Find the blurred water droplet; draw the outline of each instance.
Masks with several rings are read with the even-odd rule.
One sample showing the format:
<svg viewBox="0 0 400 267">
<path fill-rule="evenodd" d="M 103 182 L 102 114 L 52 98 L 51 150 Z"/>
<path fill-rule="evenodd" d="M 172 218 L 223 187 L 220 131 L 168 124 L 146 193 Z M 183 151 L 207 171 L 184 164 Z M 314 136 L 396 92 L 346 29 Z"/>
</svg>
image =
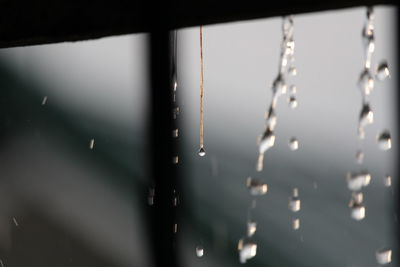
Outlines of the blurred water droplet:
<svg viewBox="0 0 400 267">
<path fill-rule="evenodd" d="M 360 75 L 358 83 L 360 88 L 360 89 L 364 95 L 369 95 L 372 91 L 374 87 L 374 80 L 369 70 L 370 69 L 364 69 L 362 73 Z"/>
<path fill-rule="evenodd" d="M 365 217 L 365 207 L 361 204 L 355 204 L 351 209 L 351 217 L 356 220 L 358 221 L 364 219 Z"/>
<path fill-rule="evenodd" d="M 204 249 L 203 247 L 199 245 L 199 246 L 196 247 L 196 256 L 198 257 L 202 257 L 204 254 Z"/>
<path fill-rule="evenodd" d="M 177 81 L 175 81 L 173 87 L 174 92 L 176 92 L 178 85 Z"/>
<path fill-rule="evenodd" d="M 359 164 L 362 164 L 364 159 L 364 153 L 360 150 L 359 149 L 356 153 L 355 158 L 356 158 L 356 162 Z"/>
<path fill-rule="evenodd" d="M 42 100 L 41 106 L 42 105 L 46 105 L 48 97 L 46 96 L 44 96 Z"/>
<path fill-rule="evenodd" d="M 15 217 L 12 217 L 12 219 L 16 227 L 20 226 L 19 225 Z"/>
<path fill-rule="evenodd" d="M 275 127 L 277 122 L 277 117 L 275 113 L 273 108 L 271 107 L 266 115 L 266 122 L 267 128 L 269 128 L 272 132 Z"/>
<path fill-rule="evenodd" d="M 292 196 L 291 198 L 290 196 L 289 203 L 289 209 L 293 212 L 298 212 L 300 210 L 301 206 L 301 202 L 299 198 L 300 197 L 296 197 Z"/>
<path fill-rule="evenodd" d="M 150 189 L 149 187 L 148 198 L 148 203 L 150 206 L 154 205 L 154 198 L 155 192 L 155 188 L 151 187 Z"/>
<path fill-rule="evenodd" d="M 178 164 L 179 160 L 179 157 L 178 156 L 174 156 L 172 159 L 172 163 L 174 164 Z"/>
<path fill-rule="evenodd" d="M 269 128 L 268 127 L 262 136 L 259 145 L 259 152 L 260 154 L 264 154 L 267 150 L 274 146 L 275 138 L 273 131 Z"/>
<path fill-rule="evenodd" d="M 178 225 L 176 222 L 173 226 L 173 233 L 177 233 L 178 229 Z"/>
<path fill-rule="evenodd" d="M 179 129 L 175 129 L 172 131 L 172 135 L 175 139 L 176 138 L 179 136 Z"/>
<path fill-rule="evenodd" d="M 240 239 L 238 244 L 239 256 L 240 263 L 244 264 L 248 260 L 256 256 L 257 250 L 257 244 L 247 238 L 243 238 L 241 239 Z"/>
<path fill-rule="evenodd" d="M 295 76 L 297 75 L 297 71 L 296 67 L 292 66 L 290 68 L 289 66 L 288 72 L 290 75 Z"/>
<path fill-rule="evenodd" d="M 0 258 L 0 267 L 5 267 L 5 266 L 2 260 Z"/>
<path fill-rule="evenodd" d="M 392 250 L 390 249 L 384 248 L 386 249 L 381 249 L 376 252 L 376 259 L 378 263 L 378 264 L 383 265 L 390 263 L 392 260 Z"/>
<path fill-rule="evenodd" d="M 178 206 L 179 202 L 179 197 L 175 195 L 173 198 L 173 205 L 174 207 Z"/>
<path fill-rule="evenodd" d="M 198 155 L 202 157 L 206 155 L 206 151 L 205 151 L 204 147 L 200 147 L 199 152 L 198 150 Z"/>
<path fill-rule="evenodd" d="M 95 140 L 93 139 L 91 139 L 89 145 L 89 147 L 92 151 L 94 148 Z"/>
<path fill-rule="evenodd" d="M 382 150 L 387 150 L 391 149 L 392 144 L 391 143 L 391 136 L 389 132 L 390 131 L 385 130 L 379 135 L 377 139 L 379 147 Z"/>
<path fill-rule="evenodd" d="M 255 196 L 264 195 L 266 194 L 268 189 L 267 184 L 263 183 L 260 181 L 256 179 L 249 177 L 246 180 L 246 185 L 249 190 L 251 195 Z"/>
<path fill-rule="evenodd" d="M 374 117 L 374 116 L 373 112 L 368 103 L 365 103 L 362 108 L 360 114 L 359 121 L 359 125 L 362 127 L 364 127 L 368 125 L 373 123 Z"/>
<path fill-rule="evenodd" d="M 249 221 L 247 224 L 247 230 L 248 230 L 247 232 L 249 237 L 253 236 L 257 229 L 257 223 L 254 221 Z"/>
<path fill-rule="evenodd" d="M 292 94 L 289 98 L 288 103 L 290 108 L 294 109 L 295 108 L 298 106 L 298 102 L 295 96 L 293 95 Z"/>
<path fill-rule="evenodd" d="M 292 220 L 292 229 L 294 230 L 298 230 L 300 227 L 300 219 L 298 218 L 296 218 Z"/>
<path fill-rule="evenodd" d="M 361 139 L 364 139 L 365 137 L 365 131 L 363 127 L 359 127 L 358 130 L 357 134 L 359 135 L 357 136 Z"/>
<path fill-rule="evenodd" d="M 263 169 L 263 163 L 264 155 L 263 153 L 259 153 L 257 160 L 256 166 L 256 170 L 259 172 L 261 172 Z"/>
<path fill-rule="evenodd" d="M 299 144 L 298 140 L 294 137 L 292 137 L 289 141 L 289 148 L 293 151 L 297 150 L 299 148 Z"/>
<path fill-rule="evenodd" d="M 290 85 L 289 89 L 289 93 L 292 94 L 296 94 L 297 92 L 297 87 L 294 85 Z"/>
<path fill-rule="evenodd" d="M 282 76 L 283 75 L 278 75 L 278 76 L 274 81 L 272 87 L 273 93 L 276 95 L 281 95 L 286 93 L 287 87 L 285 82 Z"/>
<path fill-rule="evenodd" d="M 389 175 L 385 175 L 384 180 L 384 184 L 386 187 L 390 187 L 392 184 L 392 177 Z"/>
<path fill-rule="evenodd" d="M 371 178 L 371 174 L 365 171 L 360 171 L 362 172 L 348 173 L 347 174 L 347 178 L 346 176 L 347 183 L 349 190 L 353 191 L 357 191 L 361 190 L 361 188 L 369 185 Z"/>
<path fill-rule="evenodd" d="M 180 113 L 180 108 L 179 107 L 175 107 L 174 109 L 173 107 L 173 117 L 175 120 Z"/>
<path fill-rule="evenodd" d="M 387 62 L 385 61 L 379 64 L 376 70 L 376 76 L 378 80 L 382 81 L 386 79 L 386 78 L 390 76 L 389 68 Z"/>
<path fill-rule="evenodd" d="M 349 203 L 349 207 L 351 208 L 355 206 L 356 205 L 358 205 L 362 204 L 363 200 L 363 193 L 361 192 L 352 192 L 351 199 Z"/>
</svg>

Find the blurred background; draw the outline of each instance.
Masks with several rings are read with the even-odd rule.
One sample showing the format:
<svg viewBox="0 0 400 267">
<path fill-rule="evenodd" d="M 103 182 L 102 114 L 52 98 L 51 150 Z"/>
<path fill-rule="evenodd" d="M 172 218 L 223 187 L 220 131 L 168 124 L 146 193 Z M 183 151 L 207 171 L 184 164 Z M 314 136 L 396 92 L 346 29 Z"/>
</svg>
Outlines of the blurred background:
<svg viewBox="0 0 400 267">
<path fill-rule="evenodd" d="M 266 152 L 264 171 L 256 174 L 257 136 L 263 131 L 265 111 L 271 99 L 271 85 L 277 73 L 281 38 L 281 18 L 274 18 L 208 26 L 204 27 L 205 99 L 205 157 L 198 157 L 199 89 L 199 28 L 186 28 L 178 31 L 178 87 L 177 96 L 181 112 L 179 118 L 181 154 L 179 158 L 180 181 L 183 189 L 179 194 L 178 255 L 183 266 L 239 266 L 237 241 L 246 234 L 247 209 L 252 201 L 244 182 L 247 176 L 256 177 L 268 184 L 268 193 L 258 198 L 253 215 L 258 224 L 254 239 L 258 245 L 256 257 L 246 264 L 253 266 L 377 266 L 375 252 L 385 246 L 393 250 L 391 266 L 398 266 L 396 235 L 398 224 L 395 202 L 397 198 L 397 88 L 398 80 L 396 8 L 379 6 L 375 8 L 376 47 L 372 67 L 386 58 L 392 75 L 390 79 L 377 83 L 370 99 L 374 115 L 374 124 L 366 128 L 365 163 L 372 176 L 371 184 L 363 189 L 367 216 L 361 221 L 352 220 L 348 206 L 350 195 L 345 178 L 347 172 L 359 170 L 354 157 L 358 143 L 356 134 L 361 102 L 357 81 L 363 65 L 363 51 L 361 32 L 365 16 L 365 7 L 294 16 L 295 57 L 298 75 L 292 78 L 298 89 L 298 108 L 290 109 L 285 95 L 278 103 L 275 147 Z M 146 169 L 149 143 L 147 129 L 148 122 L 147 37 L 144 33 L 89 41 L 4 49 L 0 50 L 0 142 L 0 266 L 153 266 L 147 214 L 149 177 Z M 294 187 L 299 189 L 302 207 L 298 215 L 302 223 L 299 230 L 292 230 L 292 213 L 288 208 L 288 200 Z M 393 147 L 390 151 L 379 150 L 375 137 L 386 128 L 392 133 Z M 291 151 L 287 143 L 292 136 L 299 140 L 299 150 Z M 393 185 L 385 188 L 383 177 L 392 174 Z M 204 247 L 204 257 L 197 258 L 195 248 L 200 245 Z"/>
</svg>

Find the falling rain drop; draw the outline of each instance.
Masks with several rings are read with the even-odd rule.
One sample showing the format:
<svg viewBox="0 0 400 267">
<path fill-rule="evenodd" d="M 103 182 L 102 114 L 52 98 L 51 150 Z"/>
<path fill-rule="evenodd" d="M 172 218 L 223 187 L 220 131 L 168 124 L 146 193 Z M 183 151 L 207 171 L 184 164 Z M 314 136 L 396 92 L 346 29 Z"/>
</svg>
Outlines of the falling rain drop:
<svg viewBox="0 0 400 267">
<path fill-rule="evenodd" d="M 374 88 L 374 80 L 369 70 L 370 69 L 364 69 L 360 75 L 359 81 L 359 85 L 361 92 L 365 95 L 369 95 L 372 91 Z"/>
<path fill-rule="evenodd" d="M 383 265 L 391 263 L 392 259 L 392 250 L 390 249 L 381 249 L 376 252 L 376 259 L 378 263 L 378 264 Z"/>
<path fill-rule="evenodd" d="M 196 256 L 200 258 L 201 257 L 203 257 L 204 253 L 204 249 L 203 247 L 199 245 L 199 246 L 196 247 Z"/>
<path fill-rule="evenodd" d="M 252 196 L 256 196 L 265 195 L 267 192 L 268 188 L 267 184 L 263 183 L 260 181 L 256 179 L 249 177 L 246 180 L 246 185 L 249 190 L 249 191 Z"/>
<path fill-rule="evenodd" d="M 48 97 L 46 96 L 44 96 L 42 100 L 41 106 L 42 104 L 42 106 L 46 105 Z"/>
<path fill-rule="evenodd" d="M 290 96 L 288 101 L 289 105 L 289 107 L 293 109 L 297 107 L 298 105 L 298 103 L 296 98 L 293 94 L 292 96 Z"/>
<path fill-rule="evenodd" d="M 388 77 L 390 76 L 389 68 L 387 62 L 385 61 L 379 64 L 376 70 L 376 76 L 379 81 L 383 81 L 384 80 Z"/>
<path fill-rule="evenodd" d="M 359 123 L 360 127 L 364 127 L 373 123 L 374 117 L 374 115 L 368 103 L 365 103 L 362 108 L 360 114 Z"/>
<path fill-rule="evenodd" d="M 298 189 L 294 187 L 292 195 L 289 199 L 289 209 L 293 212 L 298 212 L 301 208 L 301 202 L 298 193 Z"/>
<path fill-rule="evenodd" d="M 178 230 L 178 225 L 176 222 L 173 226 L 173 233 L 175 233 L 176 234 Z"/>
<path fill-rule="evenodd" d="M 248 260 L 256 256 L 257 250 L 257 244 L 247 238 L 242 238 L 244 239 L 240 239 L 238 244 L 239 256 L 240 263 L 244 264 Z"/>
<path fill-rule="evenodd" d="M 12 218 L 12 219 L 15 226 L 18 227 L 19 225 L 15 217 Z"/>
<path fill-rule="evenodd" d="M 89 147 L 92 151 L 94 149 L 95 141 L 94 139 L 91 139 L 89 143 Z"/>
<path fill-rule="evenodd" d="M 391 149 L 392 144 L 391 143 L 391 136 L 389 132 L 390 131 L 385 130 L 379 135 L 377 139 L 379 147 L 382 150 L 387 150 Z"/>
<path fill-rule="evenodd" d="M 299 144 L 298 140 L 294 137 L 292 137 L 289 141 L 289 148 L 293 151 L 297 150 L 299 148 Z"/>
</svg>

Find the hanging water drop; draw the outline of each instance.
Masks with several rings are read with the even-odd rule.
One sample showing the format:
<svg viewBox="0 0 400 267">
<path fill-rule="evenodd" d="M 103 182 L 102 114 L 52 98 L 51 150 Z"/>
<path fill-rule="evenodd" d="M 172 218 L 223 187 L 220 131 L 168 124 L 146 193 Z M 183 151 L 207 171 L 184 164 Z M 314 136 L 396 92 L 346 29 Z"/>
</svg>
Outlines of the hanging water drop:
<svg viewBox="0 0 400 267">
<path fill-rule="evenodd" d="M 355 157 L 356 161 L 358 164 L 362 164 L 364 159 L 364 153 L 360 150 L 359 149 L 356 153 Z"/>
<path fill-rule="evenodd" d="M 385 175 L 384 178 L 384 183 L 385 187 L 390 187 L 392 184 L 392 177 L 389 175 Z"/>
<path fill-rule="evenodd" d="M 246 185 L 251 195 L 256 196 L 265 195 L 267 192 L 268 188 L 267 184 L 263 183 L 260 181 L 256 179 L 249 177 L 246 180 Z"/>
<path fill-rule="evenodd" d="M 257 250 L 257 244 L 247 238 L 243 238 L 241 239 L 240 239 L 238 244 L 239 256 L 240 263 L 244 264 L 248 260 L 256 256 Z"/>
<path fill-rule="evenodd" d="M 384 80 L 388 77 L 390 76 L 389 68 L 387 62 L 385 61 L 379 64 L 376 70 L 376 76 L 379 81 L 383 81 Z"/>
<path fill-rule="evenodd" d="M 352 173 L 348 173 L 347 176 L 347 183 L 349 190 L 353 191 L 357 191 L 361 190 L 361 188 L 369 185 L 371 179 L 371 175 L 367 172 L 366 171 L 362 171 L 360 172 Z"/>
<path fill-rule="evenodd" d="M 358 83 L 361 91 L 364 95 L 369 95 L 372 91 L 374 87 L 374 80 L 369 70 L 370 69 L 364 69 L 360 75 Z"/>
<path fill-rule="evenodd" d="M 373 123 L 374 117 L 374 116 L 373 112 L 368 103 L 365 103 L 362 108 L 360 114 L 359 121 L 360 127 L 364 127 L 368 125 Z"/>
<path fill-rule="evenodd" d="M 365 217 L 365 207 L 363 205 L 359 204 L 356 204 L 352 206 L 351 211 L 351 217 L 356 220 L 358 221 L 364 219 Z"/>
<path fill-rule="evenodd" d="M 201 257 L 204 255 L 204 250 L 203 246 L 200 245 L 196 247 L 196 256 L 200 258 Z"/>
<path fill-rule="evenodd" d="M 378 264 L 383 265 L 391 263 L 392 259 L 392 251 L 391 249 L 383 248 L 385 249 L 381 249 L 376 252 L 376 259 L 378 263 Z"/>
<path fill-rule="evenodd" d="M 390 131 L 385 130 L 379 135 L 377 139 L 379 147 L 382 150 L 387 150 L 391 149 L 392 144 L 391 143 L 391 136 L 389 132 Z"/>
<path fill-rule="evenodd" d="M 296 218 L 292 220 L 292 229 L 294 230 L 298 230 L 300 227 L 300 219 L 298 218 Z"/>
<path fill-rule="evenodd" d="M 257 229 L 257 222 L 253 221 L 249 221 L 247 224 L 247 233 L 248 237 L 249 237 L 253 236 Z"/>
<path fill-rule="evenodd" d="M 198 152 L 199 156 L 203 157 L 204 156 L 206 155 L 206 151 L 205 151 L 204 147 L 200 147 L 199 151 Z"/>
<path fill-rule="evenodd" d="M 296 97 L 293 95 L 292 94 L 289 98 L 288 103 L 289 103 L 289 107 L 293 109 L 297 107 L 298 105 L 298 103 Z"/>
<path fill-rule="evenodd" d="M 297 150 L 299 148 L 299 144 L 298 140 L 294 137 L 292 137 L 289 141 L 289 148 L 293 151 Z"/>
</svg>

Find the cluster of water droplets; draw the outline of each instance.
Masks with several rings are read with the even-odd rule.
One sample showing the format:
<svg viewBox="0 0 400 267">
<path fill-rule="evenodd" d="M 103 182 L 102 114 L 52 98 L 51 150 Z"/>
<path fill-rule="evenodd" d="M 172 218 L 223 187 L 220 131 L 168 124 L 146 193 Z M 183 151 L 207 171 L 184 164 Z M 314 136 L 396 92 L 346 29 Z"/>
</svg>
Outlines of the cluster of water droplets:
<svg viewBox="0 0 400 267">
<path fill-rule="evenodd" d="M 278 75 L 273 82 L 272 87 L 272 99 L 269 107 L 265 115 L 266 124 L 265 129 L 259 138 L 258 149 L 259 147 L 259 153 L 256 166 L 257 171 L 263 171 L 264 153 L 275 145 L 275 136 L 274 132 L 277 122 L 276 109 L 278 98 L 282 95 L 286 94 L 289 89 L 288 103 L 290 108 L 296 108 L 298 104 L 296 96 L 297 88 L 294 84 L 288 85 L 288 75 L 293 76 L 297 75 L 297 70 L 294 64 L 294 50 L 295 46 L 294 37 L 294 25 L 292 16 L 283 17 L 282 32 L 283 30 L 283 38 L 281 46 Z M 291 150 L 298 150 L 298 142 L 296 138 L 292 138 L 289 142 L 289 146 Z"/>
<path fill-rule="evenodd" d="M 362 149 L 362 141 L 365 137 L 365 127 L 374 123 L 374 114 L 368 98 L 374 89 L 375 85 L 375 81 L 382 81 L 390 76 L 388 65 L 386 61 L 381 61 L 373 71 L 372 68 L 372 59 L 375 48 L 374 13 L 373 7 L 367 7 L 366 19 L 362 29 L 362 38 L 364 50 L 364 65 L 358 80 L 358 85 L 361 93 L 362 103 L 358 124 L 358 140 L 359 146 L 356 152 L 355 157 L 356 162 L 361 166 L 360 171 L 347 173 L 346 179 L 348 188 L 351 192 L 351 198 L 349 204 L 351 211 L 351 216 L 354 220 L 359 221 L 364 219 L 366 215 L 366 208 L 363 203 L 364 199 L 364 195 L 362 189 L 370 184 L 371 179 L 371 175 L 363 165 L 365 155 Z M 380 149 L 388 151 L 391 147 L 391 136 L 389 130 L 383 130 L 377 137 L 377 142 Z M 376 259 L 379 265 L 387 264 L 391 262 L 392 249 L 381 249 L 376 252 Z M 384 175 L 384 186 L 391 186 L 391 175 Z"/>
</svg>

